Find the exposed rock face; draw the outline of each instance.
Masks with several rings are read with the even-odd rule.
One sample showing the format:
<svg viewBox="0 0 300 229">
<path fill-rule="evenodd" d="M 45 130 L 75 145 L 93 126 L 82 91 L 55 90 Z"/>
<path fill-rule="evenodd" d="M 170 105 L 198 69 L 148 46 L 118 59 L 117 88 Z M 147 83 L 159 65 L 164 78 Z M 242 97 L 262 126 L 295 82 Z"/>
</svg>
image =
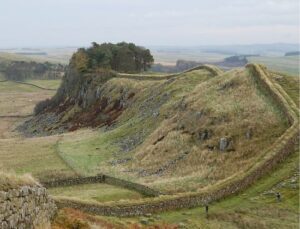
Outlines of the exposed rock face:
<svg viewBox="0 0 300 229">
<path fill-rule="evenodd" d="M 40 186 L 34 185 L 36 186 L 23 186 L 17 189 L 11 189 L 4 191 L 0 191 L 0 229 L 33 228 L 37 227 L 41 228 L 45 228 L 49 227 L 50 223 L 50 219 L 55 215 L 57 208 L 53 201 L 48 195 L 45 188 Z"/>
<path fill-rule="evenodd" d="M 43 101 L 36 106 L 35 110 L 36 116 L 18 128 L 28 136 L 37 135 L 43 135 L 59 133 L 66 131 L 73 131 L 79 128 L 89 126 L 93 127 L 110 126 L 121 114 L 131 102 L 137 91 L 129 87 L 123 86 L 117 86 L 110 82 L 109 81 L 115 77 L 114 73 L 105 70 L 101 72 L 81 74 L 72 68 L 69 68 L 64 78 L 61 86 L 54 97 L 49 100 Z"/>
</svg>

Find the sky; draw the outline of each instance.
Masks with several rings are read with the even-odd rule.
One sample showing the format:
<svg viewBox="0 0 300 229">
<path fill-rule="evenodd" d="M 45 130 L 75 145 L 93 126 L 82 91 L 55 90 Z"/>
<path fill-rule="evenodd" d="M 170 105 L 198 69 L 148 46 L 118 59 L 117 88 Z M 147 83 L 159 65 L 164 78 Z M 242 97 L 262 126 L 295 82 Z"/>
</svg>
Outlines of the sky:
<svg viewBox="0 0 300 229">
<path fill-rule="evenodd" d="M 42 47 L 65 46 L 85 46 L 94 41 L 99 43 L 106 42 L 116 42 L 125 41 L 147 46 L 151 45 L 194 46 L 208 45 L 284 43 L 299 43 L 299 0 L 0 0 L 0 48 L 17 47 Z"/>
</svg>

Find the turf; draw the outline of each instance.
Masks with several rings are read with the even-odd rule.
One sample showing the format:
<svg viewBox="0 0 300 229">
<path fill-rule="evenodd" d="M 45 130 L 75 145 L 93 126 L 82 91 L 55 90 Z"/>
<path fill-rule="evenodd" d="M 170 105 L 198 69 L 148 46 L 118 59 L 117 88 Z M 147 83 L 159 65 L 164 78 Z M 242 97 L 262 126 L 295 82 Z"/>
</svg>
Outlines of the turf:
<svg viewBox="0 0 300 229">
<path fill-rule="evenodd" d="M 215 203 L 209 206 L 209 214 L 207 219 L 204 208 L 183 209 L 183 210 L 152 215 L 148 217 L 139 217 L 120 219 L 112 217 L 101 217 L 113 222 L 128 222 L 127 226 L 138 223 L 146 219 L 148 225 L 178 224 L 187 228 L 255 228 L 259 229 L 264 228 L 298 228 L 299 222 L 299 178 L 299 153 L 297 150 L 292 156 L 283 163 L 274 171 L 267 175 L 253 186 L 244 192 L 236 196 Z M 280 192 L 282 196 L 282 201 L 278 202 L 275 195 L 276 192 Z"/>
<path fill-rule="evenodd" d="M 89 184 L 85 185 L 80 185 L 65 187 L 49 189 L 49 193 L 54 196 L 63 197 L 78 198 L 82 200 L 90 200 L 100 202 L 104 202 L 120 200 L 139 199 L 143 197 L 139 194 L 139 193 L 114 186 L 109 185 L 105 184 Z"/>
</svg>

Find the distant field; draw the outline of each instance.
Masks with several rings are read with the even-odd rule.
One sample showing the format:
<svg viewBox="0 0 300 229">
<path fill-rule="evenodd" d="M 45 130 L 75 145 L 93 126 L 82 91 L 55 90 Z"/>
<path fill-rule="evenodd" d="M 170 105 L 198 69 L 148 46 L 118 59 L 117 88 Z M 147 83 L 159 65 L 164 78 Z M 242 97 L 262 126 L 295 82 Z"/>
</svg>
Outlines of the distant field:
<svg viewBox="0 0 300 229">
<path fill-rule="evenodd" d="M 215 53 L 206 53 L 198 51 L 194 51 L 190 50 L 191 51 L 175 51 L 171 52 L 165 51 L 152 51 L 155 61 L 155 63 L 159 63 L 165 65 L 175 65 L 177 60 L 181 59 L 186 60 L 201 62 L 207 63 L 208 62 L 216 62 L 221 61 L 225 58 L 229 56 L 230 55 L 226 55 Z"/>
<path fill-rule="evenodd" d="M 284 57 L 286 56 L 280 57 L 273 57 L 259 56 L 257 57 L 248 57 L 249 62 L 254 63 L 260 63 L 265 65 L 269 68 L 274 71 L 277 71 L 295 76 L 299 76 L 299 56 L 292 56 Z"/>
<path fill-rule="evenodd" d="M 35 104 L 39 101 L 53 96 L 56 91 L 48 91 L 37 88 L 33 86 L 8 81 L 6 82 L 0 82 L 0 115 L 25 115 L 32 114 Z M 42 80 L 40 84 L 46 86 L 44 87 L 57 86 L 59 83 L 59 81 L 55 81 L 51 82 L 48 81 L 42 82 Z M 38 83 L 37 81 L 34 83 Z"/>
<path fill-rule="evenodd" d="M 3 80 L 5 80 L 4 74 L 1 72 L 0 73 L 0 81 Z"/>
<path fill-rule="evenodd" d="M 49 193 L 54 196 L 66 197 L 77 198 L 83 200 L 102 202 L 131 199 L 138 199 L 142 198 L 142 197 L 139 193 L 122 188 L 120 188 L 115 186 L 104 184 L 88 184 L 84 185 L 79 185 L 66 187 L 62 187 L 49 189 Z"/>
<path fill-rule="evenodd" d="M 28 173 L 32 173 L 33 175 L 41 178 L 55 173 L 69 175 L 73 173 L 59 157 L 57 154 L 55 146 L 57 141 L 57 137 L 28 139 L 18 138 L 20 137 L 11 138 L 19 134 L 13 130 L 22 119 L 18 118 L 0 118 L 0 168 L 6 170 L 13 170 L 19 174 Z M 38 101 L 48 98 L 54 95 L 55 91 L 42 90 L 32 86 L 9 81 L 0 83 L 0 115 L 2 116 L 29 115 L 33 113 L 33 108 Z M 46 87 L 51 86 L 56 87 L 59 83 L 59 81 L 34 81 L 34 83 L 40 84 Z"/>
<path fill-rule="evenodd" d="M 29 83 L 42 87 L 50 89 L 58 89 L 59 85 L 60 87 L 61 81 L 62 80 L 28 80 L 25 82 Z"/>
<path fill-rule="evenodd" d="M 58 49 L 42 49 L 41 51 L 45 52 L 47 54 L 45 55 L 33 55 L 29 53 L 27 56 L 25 52 L 22 54 L 17 54 L 18 50 L 6 50 L 0 51 L 0 60 L 9 61 L 27 61 L 44 62 L 59 63 L 64 64 L 68 64 L 70 58 L 72 54 L 76 49 L 77 48 L 68 48 L 62 49 L 56 48 Z"/>
</svg>

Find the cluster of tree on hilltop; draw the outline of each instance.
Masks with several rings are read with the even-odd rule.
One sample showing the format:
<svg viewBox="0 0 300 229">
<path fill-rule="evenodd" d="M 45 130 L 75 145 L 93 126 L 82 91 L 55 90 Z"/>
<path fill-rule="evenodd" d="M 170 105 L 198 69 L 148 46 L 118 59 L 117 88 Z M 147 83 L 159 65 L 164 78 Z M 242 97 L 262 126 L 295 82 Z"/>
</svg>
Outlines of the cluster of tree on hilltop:
<svg viewBox="0 0 300 229">
<path fill-rule="evenodd" d="M 135 73 L 145 71 L 150 68 L 154 61 L 154 59 L 149 50 L 131 43 L 122 42 L 116 44 L 108 43 L 98 44 L 95 42 L 93 42 L 91 47 L 87 48 L 80 48 L 77 52 L 73 54 L 70 63 L 71 66 L 75 66 L 78 71 L 83 72 L 93 71 L 100 68 L 111 69 L 120 72 Z"/>
</svg>

